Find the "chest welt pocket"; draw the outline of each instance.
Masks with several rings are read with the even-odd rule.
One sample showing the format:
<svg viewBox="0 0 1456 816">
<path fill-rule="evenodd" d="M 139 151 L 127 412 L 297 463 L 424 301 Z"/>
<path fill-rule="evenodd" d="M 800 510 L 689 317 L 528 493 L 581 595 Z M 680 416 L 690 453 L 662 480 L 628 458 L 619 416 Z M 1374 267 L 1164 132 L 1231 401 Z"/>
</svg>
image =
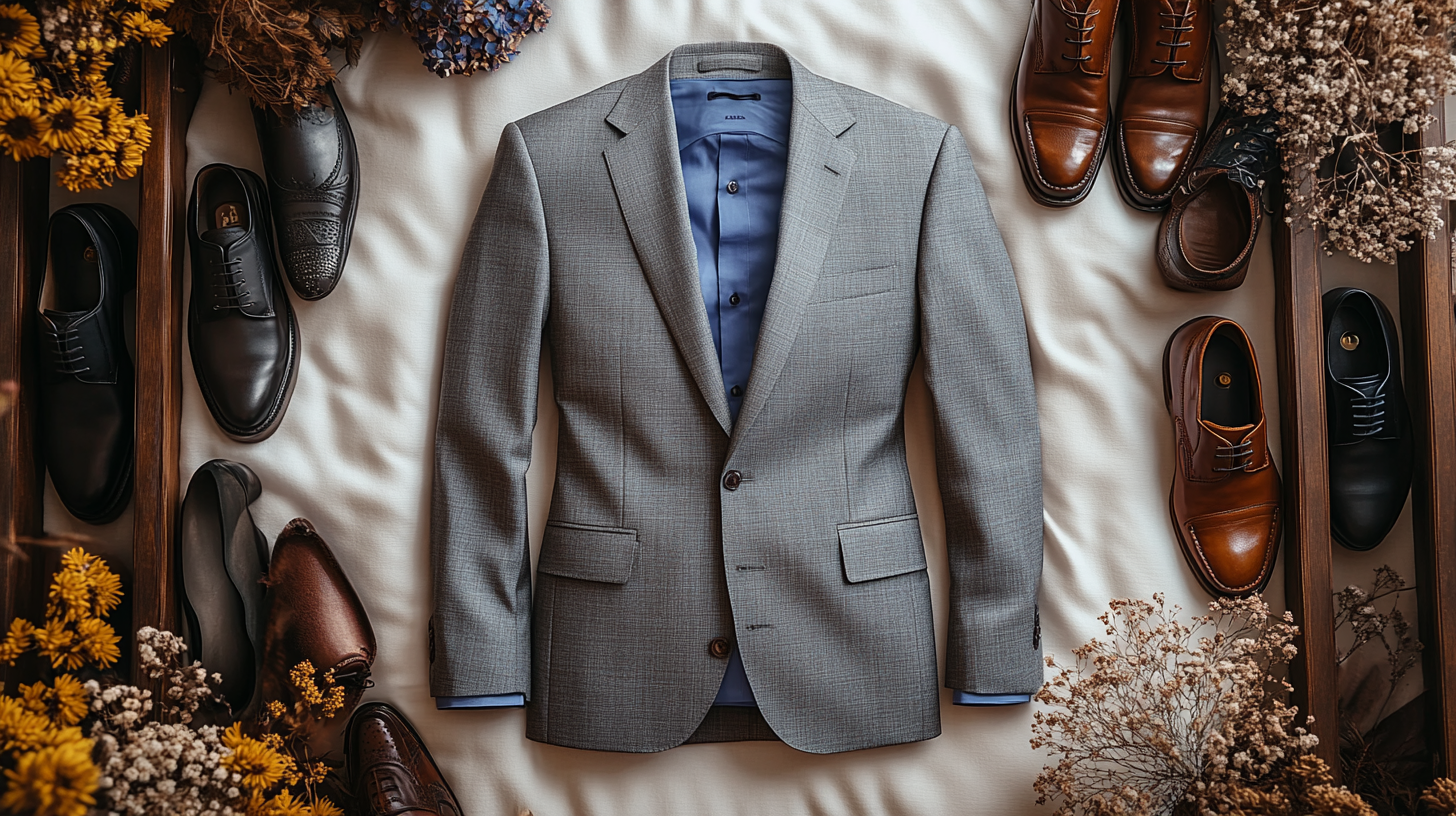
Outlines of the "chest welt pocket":
<svg viewBox="0 0 1456 816">
<path fill-rule="evenodd" d="M 613 584 L 624 584 L 628 582 L 638 557 L 640 546 L 637 531 L 632 529 L 547 521 L 536 571 L 557 576 Z"/>
<path fill-rule="evenodd" d="M 852 271 L 832 271 L 827 269 L 822 272 L 813 295 L 813 301 L 818 302 L 856 298 L 893 290 L 899 286 L 899 268 L 895 265 L 885 265 Z"/>
<path fill-rule="evenodd" d="M 845 579 L 853 584 L 927 569 L 927 565 L 917 515 L 913 513 L 876 520 L 839 525 L 838 533 Z"/>
</svg>

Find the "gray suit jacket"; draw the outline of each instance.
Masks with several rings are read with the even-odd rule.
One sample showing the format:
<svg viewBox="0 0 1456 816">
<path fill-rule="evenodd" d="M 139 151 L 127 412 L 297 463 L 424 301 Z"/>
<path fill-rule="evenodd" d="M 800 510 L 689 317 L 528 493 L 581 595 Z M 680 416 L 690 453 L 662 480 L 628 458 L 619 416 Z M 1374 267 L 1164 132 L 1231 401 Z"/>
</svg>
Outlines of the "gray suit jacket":
<svg viewBox="0 0 1456 816">
<path fill-rule="evenodd" d="M 684 46 L 643 72 L 507 126 L 465 252 L 448 321 L 436 442 L 432 523 L 433 627 L 432 693 L 439 696 L 527 693 L 529 738 L 561 745 L 617 751 L 658 751 L 696 739 L 753 738 L 755 713 L 709 711 L 727 667 L 715 638 L 737 644 L 766 726 L 796 749 L 833 752 L 932 738 L 940 732 L 934 629 L 925 555 L 905 455 L 903 407 L 911 366 L 921 351 L 934 408 L 937 471 L 944 503 L 950 574 L 946 686 L 982 693 L 1032 692 L 1042 679 L 1036 603 L 1043 555 L 1039 432 L 1023 316 L 1012 268 L 960 132 L 941 121 L 815 75 L 774 45 L 714 43 Z M 669 78 L 706 75 L 792 78 L 793 103 L 777 264 L 740 416 L 732 424 L 699 285 L 669 93 Z M 543 342 L 548 343 L 560 420 L 556 480 L 532 596 L 525 493 Z"/>
</svg>

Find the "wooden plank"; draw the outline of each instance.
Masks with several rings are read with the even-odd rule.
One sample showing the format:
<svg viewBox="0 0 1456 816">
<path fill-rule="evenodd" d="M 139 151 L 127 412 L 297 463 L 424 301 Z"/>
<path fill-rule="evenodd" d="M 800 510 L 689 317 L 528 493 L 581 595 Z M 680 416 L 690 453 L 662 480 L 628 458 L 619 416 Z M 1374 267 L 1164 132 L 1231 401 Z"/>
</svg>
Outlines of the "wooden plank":
<svg viewBox="0 0 1456 816">
<path fill-rule="evenodd" d="M 1339 781 L 1340 767 L 1338 752 L 1338 701 L 1332 589 L 1332 565 L 1323 346 L 1322 289 L 1317 231 L 1301 223 L 1296 212 L 1293 225 L 1285 224 L 1283 203 L 1276 195 L 1275 240 L 1276 318 L 1283 460 L 1284 516 L 1283 532 L 1286 602 L 1301 629 L 1300 654 L 1291 668 L 1296 703 L 1302 713 L 1315 717 L 1311 731 L 1321 739 L 1316 751 Z"/>
<path fill-rule="evenodd" d="M 1437 776 L 1451 776 L 1456 748 L 1456 339 L 1453 335 L 1453 309 L 1450 229 L 1445 227 L 1434 238 L 1418 241 L 1398 259 L 1405 383 L 1414 425 L 1417 457 L 1411 498 L 1419 608 L 1419 637 L 1424 646 L 1422 658 L 1431 729 L 1428 733 Z M 1439 115 L 1434 125 L 1407 145 L 1437 146 L 1445 142 L 1445 126 Z"/>
<path fill-rule="evenodd" d="M 182 308 L 182 277 L 185 246 L 186 178 L 185 131 L 196 96 L 198 72 L 180 46 L 171 44 L 162 49 L 147 49 L 142 63 L 143 106 L 154 132 L 141 172 L 137 306 L 137 386 L 136 401 L 137 459 L 134 525 L 134 625 L 175 629 L 175 596 L 172 584 L 173 543 L 180 482 L 178 471 L 181 405 L 180 353 L 184 335 Z"/>
<path fill-rule="evenodd" d="M 48 159 L 38 159 L 17 163 L 6 157 L 0 159 L 0 380 L 14 380 L 20 388 L 16 404 L 0 422 L 0 521 L 0 537 L 12 546 L 16 536 L 39 537 L 43 528 L 44 462 L 39 449 L 36 304 L 45 257 L 50 177 Z M 33 554 L 36 548 L 4 546 L 0 554 L 0 625 L 7 625 L 16 614 L 36 620 L 44 610 L 45 586 Z M 13 673 L 0 664 L 0 679 L 10 680 Z"/>
</svg>

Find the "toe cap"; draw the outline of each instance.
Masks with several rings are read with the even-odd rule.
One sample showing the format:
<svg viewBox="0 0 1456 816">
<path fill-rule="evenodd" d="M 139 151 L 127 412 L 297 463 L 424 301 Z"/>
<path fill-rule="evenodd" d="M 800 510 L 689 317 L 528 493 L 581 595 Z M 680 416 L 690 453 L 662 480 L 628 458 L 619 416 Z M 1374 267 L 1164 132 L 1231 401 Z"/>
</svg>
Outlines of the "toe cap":
<svg viewBox="0 0 1456 816">
<path fill-rule="evenodd" d="M 1025 139 L 1030 152 L 1035 176 L 1044 193 L 1050 196 L 1069 198 L 1080 194 L 1092 181 L 1100 156 L 1106 125 L 1086 117 L 1058 112 L 1032 111 L 1024 117 Z"/>
<path fill-rule="evenodd" d="M 1122 164 L 1130 190 L 1141 202 L 1150 204 L 1168 199 L 1180 178 L 1197 141 L 1197 131 L 1183 124 L 1140 120 L 1122 122 L 1120 147 Z"/>
<path fill-rule="evenodd" d="M 1267 504 L 1199 517 L 1187 521 L 1187 530 L 1202 572 L 1219 593 L 1232 595 L 1245 594 L 1261 590 L 1266 582 L 1279 529 L 1277 505 Z"/>
</svg>

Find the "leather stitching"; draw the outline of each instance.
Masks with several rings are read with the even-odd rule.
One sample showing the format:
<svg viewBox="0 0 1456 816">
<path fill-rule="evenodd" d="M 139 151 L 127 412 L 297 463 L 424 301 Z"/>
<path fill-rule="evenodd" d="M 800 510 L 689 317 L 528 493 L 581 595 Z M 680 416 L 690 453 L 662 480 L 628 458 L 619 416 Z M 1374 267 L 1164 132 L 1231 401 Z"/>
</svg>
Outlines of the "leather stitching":
<svg viewBox="0 0 1456 816">
<path fill-rule="evenodd" d="M 1036 147 L 1032 135 L 1029 116 L 1023 116 L 1026 135 L 1026 146 L 1039 181 L 1049 188 L 1060 190 L 1075 190 L 1086 184 L 1091 176 L 1099 167 L 1099 163 L 1094 159 L 1088 169 L 1077 183 L 1069 186 L 1058 186 L 1048 182 L 1040 169 Z M 1105 143 L 1106 132 L 1105 127 L 1099 134 L 1098 141 L 1093 152 L 1094 157 L 1101 154 Z"/>
<path fill-rule="evenodd" d="M 1279 509 L 1275 507 L 1270 526 L 1266 536 L 1268 553 L 1265 558 L 1265 563 L 1253 582 L 1239 587 L 1228 587 L 1219 581 L 1205 557 L 1201 543 L 1198 539 L 1191 520 L 1185 524 L 1186 529 L 1194 544 L 1190 549 L 1198 560 L 1205 573 L 1211 581 L 1233 592 L 1244 592 L 1260 585 L 1264 580 L 1272 566 L 1276 549 L 1273 540 L 1273 535 L 1278 523 Z"/>
<path fill-rule="evenodd" d="M 1199 147 L 1199 135 L 1195 133 L 1193 142 L 1189 147 L 1183 161 L 1183 166 L 1178 175 L 1173 182 L 1172 189 L 1167 193 L 1160 195 L 1150 193 L 1142 188 L 1135 179 L 1131 170 L 1131 159 L 1127 152 L 1125 122 L 1119 122 L 1118 127 L 1118 145 L 1123 159 L 1124 175 L 1125 179 L 1134 189 L 1138 194 L 1153 200 L 1166 199 L 1171 197 L 1178 184 L 1186 174 L 1191 164 L 1188 160 Z M 1182 250 L 1181 235 L 1179 241 Z"/>
</svg>

